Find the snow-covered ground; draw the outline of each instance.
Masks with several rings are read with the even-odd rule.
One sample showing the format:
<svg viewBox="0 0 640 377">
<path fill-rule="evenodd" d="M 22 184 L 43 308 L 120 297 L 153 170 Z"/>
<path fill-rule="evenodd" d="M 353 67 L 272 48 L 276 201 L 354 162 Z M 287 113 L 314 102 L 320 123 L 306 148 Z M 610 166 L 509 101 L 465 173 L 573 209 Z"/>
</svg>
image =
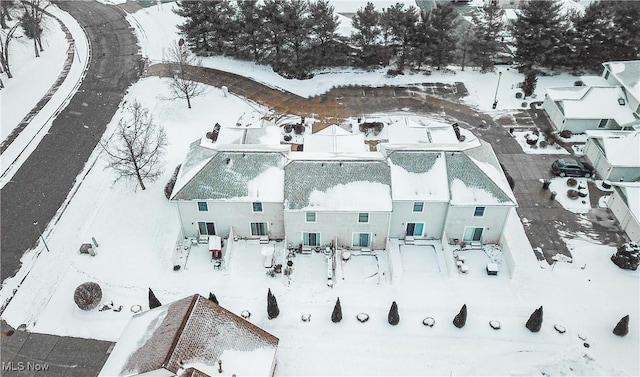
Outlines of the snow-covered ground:
<svg viewBox="0 0 640 377">
<path fill-rule="evenodd" d="M 570 154 L 567 150 L 557 144 L 552 145 L 547 142 L 544 134 L 535 135 L 532 131 L 514 131 L 512 134 L 522 149 L 524 153 L 529 154 Z M 536 140 L 535 144 L 531 145 L 527 143 L 528 137 L 532 140 Z"/>
</svg>

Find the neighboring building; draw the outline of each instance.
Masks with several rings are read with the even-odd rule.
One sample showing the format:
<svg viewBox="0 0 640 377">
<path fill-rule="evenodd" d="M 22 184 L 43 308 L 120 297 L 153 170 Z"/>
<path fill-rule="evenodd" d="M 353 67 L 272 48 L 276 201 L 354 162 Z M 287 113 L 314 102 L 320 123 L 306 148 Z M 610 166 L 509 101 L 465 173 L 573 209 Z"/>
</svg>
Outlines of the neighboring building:
<svg viewBox="0 0 640 377">
<path fill-rule="evenodd" d="M 134 315 L 120 337 L 101 371 L 100 376 L 216 376 L 273 376 L 276 362 L 275 357 L 279 340 L 274 336 L 207 299 L 197 294 L 142 313 Z"/>
<path fill-rule="evenodd" d="M 588 137 L 584 151 L 585 155 L 594 167 L 601 179 L 612 181 L 624 181 L 629 182 L 640 181 L 640 131 L 586 131 Z"/>
<path fill-rule="evenodd" d="M 543 106 L 555 128 L 560 131 L 568 130 L 574 133 L 582 133 L 588 130 L 606 129 L 611 130 L 632 129 L 640 126 L 640 107 L 639 103 L 640 93 L 640 61 L 605 62 L 602 77 L 596 79 L 590 78 L 584 78 L 585 86 L 550 88 L 548 87 Z"/>
<path fill-rule="evenodd" d="M 509 210 L 518 205 L 490 145 L 463 129 L 464 141 L 460 142 L 451 126 L 421 124 L 404 121 L 386 126 L 390 143 L 380 143 L 376 152 L 362 151 L 361 147 L 365 145 L 361 135 L 356 139 L 348 132 L 336 127 L 330 128 L 323 133 L 305 137 L 305 142 L 315 146 L 300 152 L 288 151 L 286 145 L 281 147 L 250 145 L 219 145 L 204 141 L 194 142 L 182 167 L 171 197 L 178 207 L 183 235 L 189 237 L 215 234 L 227 238 L 232 226 L 234 236 L 255 238 L 266 236 L 271 239 L 286 239 L 288 244 L 306 247 L 344 246 L 362 249 L 385 249 L 388 238 L 439 239 L 445 238 L 449 242 L 499 243 Z M 255 210 L 256 203 L 260 204 L 260 211 Z"/>
<path fill-rule="evenodd" d="M 613 186 L 615 189 L 608 201 L 608 206 L 631 241 L 640 243 L 640 182 L 625 182 L 623 183 L 614 183 Z"/>
<path fill-rule="evenodd" d="M 360 133 L 354 134 L 336 125 L 332 125 L 317 132 L 304 137 L 303 146 L 303 150 L 307 152 L 361 152 L 370 150 L 365 142 L 364 134 Z"/>
</svg>

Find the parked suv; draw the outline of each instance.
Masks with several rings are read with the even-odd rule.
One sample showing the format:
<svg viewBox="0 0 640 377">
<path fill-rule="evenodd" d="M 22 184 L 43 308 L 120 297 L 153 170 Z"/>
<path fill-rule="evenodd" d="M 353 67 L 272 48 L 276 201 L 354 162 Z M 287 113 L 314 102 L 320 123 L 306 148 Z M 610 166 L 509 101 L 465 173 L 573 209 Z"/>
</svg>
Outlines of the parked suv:
<svg viewBox="0 0 640 377">
<path fill-rule="evenodd" d="M 569 176 L 580 177 L 584 177 L 588 178 L 594 176 L 594 168 L 587 163 L 575 160 L 576 159 L 560 159 L 553 162 L 551 168 L 553 173 L 561 177 Z"/>
</svg>

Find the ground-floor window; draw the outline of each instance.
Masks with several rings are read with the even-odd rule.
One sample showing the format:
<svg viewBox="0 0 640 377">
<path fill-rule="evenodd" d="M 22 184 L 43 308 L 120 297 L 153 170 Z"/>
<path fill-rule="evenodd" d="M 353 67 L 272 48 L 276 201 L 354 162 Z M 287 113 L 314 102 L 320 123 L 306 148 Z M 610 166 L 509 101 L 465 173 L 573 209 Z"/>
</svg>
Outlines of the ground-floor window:
<svg viewBox="0 0 640 377">
<path fill-rule="evenodd" d="M 353 233 L 353 239 L 352 246 L 357 247 L 369 247 L 370 245 L 370 234 L 368 233 Z"/>
<path fill-rule="evenodd" d="M 306 246 L 320 246 L 320 233 L 317 233 L 303 232 L 303 245 Z"/>
<path fill-rule="evenodd" d="M 265 236 L 268 234 L 267 223 L 263 222 L 254 222 L 256 223 L 251 223 L 251 235 L 254 236 Z"/>
<path fill-rule="evenodd" d="M 407 223 L 406 232 L 406 236 L 422 237 L 424 228 L 424 223 Z"/>
<path fill-rule="evenodd" d="M 213 222 L 198 222 L 199 233 L 202 235 L 215 235 L 215 226 Z"/>
<path fill-rule="evenodd" d="M 484 228 L 478 227 L 467 227 L 464 232 L 463 241 L 468 242 L 480 242 L 483 234 Z"/>
</svg>

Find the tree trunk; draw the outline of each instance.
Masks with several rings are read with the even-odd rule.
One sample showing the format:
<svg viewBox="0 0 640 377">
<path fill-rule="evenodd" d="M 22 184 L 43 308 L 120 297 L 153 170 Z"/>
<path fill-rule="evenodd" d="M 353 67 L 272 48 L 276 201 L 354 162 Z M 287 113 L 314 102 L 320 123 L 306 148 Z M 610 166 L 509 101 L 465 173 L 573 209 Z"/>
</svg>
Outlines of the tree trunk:
<svg viewBox="0 0 640 377">
<path fill-rule="evenodd" d="M 35 39 L 34 37 L 33 42 L 35 54 L 36 57 L 40 57 L 39 51 L 38 50 L 36 37 Z"/>
<path fill-rule="evenodd" d="M 186 94 L 186 99 L 188 104 L 188 108 L 191 109 L 190 97 L 188 93 L 184 93 Z"/>
<path fill-rule="evenodd" d="M 142 190 L 145 190 L 146 188 L 144 184 L 143 180 L 140 174 L 138 169 L 136 167 L 136 174 L 138 182 Z"/>
<path fill-rule="evenodd" d="M 7 18 L 8 18 L 8 14 L 7 13 L 4 4 L 0 9 L 0 24 L 2 29 L 8 29 L 8 25 L 7 25 L 5 17 L 5 14 L 7 14 Z"/>
<path fill-rule="evenodd" d="M 39 47 L 39 51 L 41 52 L 45 50 L 43 49 L 42 45 L 41 38 L 39 35 L 36 39 L 37 43 Z"/>
</svg>

